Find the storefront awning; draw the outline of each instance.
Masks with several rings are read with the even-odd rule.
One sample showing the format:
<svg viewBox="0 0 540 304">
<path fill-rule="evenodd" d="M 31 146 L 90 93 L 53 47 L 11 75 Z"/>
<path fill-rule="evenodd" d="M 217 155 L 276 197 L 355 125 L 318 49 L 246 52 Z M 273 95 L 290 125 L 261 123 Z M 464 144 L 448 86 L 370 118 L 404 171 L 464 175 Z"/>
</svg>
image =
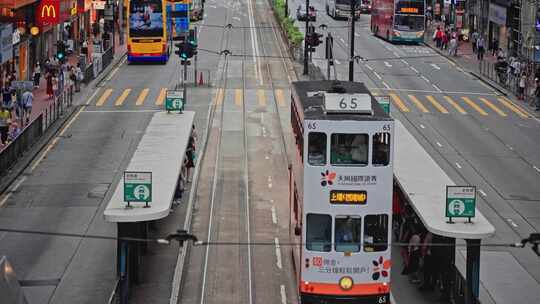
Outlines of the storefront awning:
<svg viewBox="0 0 540 304">
<path fill-rule="evenodd" d="M 34 3 L 38 1 L 39 0 L 0 0 L 0 8 L 6 8 L 15 9 Z"/>
</svg>

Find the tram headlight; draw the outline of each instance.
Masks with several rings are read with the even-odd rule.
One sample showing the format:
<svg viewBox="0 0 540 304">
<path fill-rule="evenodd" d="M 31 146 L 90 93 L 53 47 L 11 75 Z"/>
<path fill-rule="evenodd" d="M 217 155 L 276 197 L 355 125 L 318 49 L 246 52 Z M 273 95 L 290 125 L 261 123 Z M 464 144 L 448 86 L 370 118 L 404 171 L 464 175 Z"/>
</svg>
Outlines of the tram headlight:
<svg viewBox="0 0 540 304">
<path fill-rule="evenodd" d="M 353 280 L 351 277 L 347 276 L 340 278 L 339 283 L 340 288 L 344 290 L 344 291 L 348 291 L 348 290 L 352 289 L 353 285 L 354 285 Z"/>
</svg>

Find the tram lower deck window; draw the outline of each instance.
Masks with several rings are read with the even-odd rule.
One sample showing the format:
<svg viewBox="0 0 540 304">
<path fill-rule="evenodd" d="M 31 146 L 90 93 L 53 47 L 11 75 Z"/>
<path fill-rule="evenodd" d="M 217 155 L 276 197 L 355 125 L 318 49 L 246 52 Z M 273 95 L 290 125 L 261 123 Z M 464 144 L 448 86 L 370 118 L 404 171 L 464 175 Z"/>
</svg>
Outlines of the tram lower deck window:
<svg viewBox="0 0 540 304">
<path fill-rule="evenodd" d="M 388 244 L 388 214 L 380 214 L 378 215 L 368 215 L 364 217 L 364 251 L 369 252 L 386 251 Z"/>
<path fill-rule="evenodd" d="M 368 134 L 352 134 L 334 133 L 331 137 L 331 165 L 348 165 L 365 166 L 368 164 L 369 138 Z"/>
<path fill-rule="evenodd" d="M 356 216 L 336 216 L 335 221 L 335 252 L 356 252 L 360 251 L 361 240 L 361 218 Z"/>
<path fill-rule="evenodd" d="M 327 138 L 325 133 L 317 132 L 309 132 L 308 156 L 308 164 L 315 166 L 322 166 L 326 164 L 326 156 Z"/>
<path fill-rule="evenodd" d="M 331 237 L 332 219 L 330 215 L 320 214 L 315 214 L 311 213 L 307 215 L 306 246 L 307 250 L 325 252 L 331 251 Z"/>
</svg>

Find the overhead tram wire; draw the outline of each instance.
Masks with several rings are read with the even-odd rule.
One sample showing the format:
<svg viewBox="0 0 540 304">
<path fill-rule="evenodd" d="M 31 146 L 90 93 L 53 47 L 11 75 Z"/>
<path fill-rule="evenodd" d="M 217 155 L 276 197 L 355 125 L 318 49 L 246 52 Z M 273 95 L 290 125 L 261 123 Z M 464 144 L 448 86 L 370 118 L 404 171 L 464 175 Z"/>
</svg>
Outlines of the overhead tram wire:
<svg viewBox="0 0 540 304">
<path fill-rule="evenodd" d="M 197 25 L 201 27 L 218 28 L 222 28 L 228 26 L 233 29 L 277 29 L 281 30 L 281 28 L 280 27 L 272 26 L 240 26 L 229 24 L 225 25 L 211 24 L 200 24 L 202 25 Z M 343 29 L 349 28 L 349 27 L 345 25 L 341 26 L 336 26 L 326 25 L 326 28 L 330 29 L 334 28 L 336 29 L 345 28 Z M 360 27 L 363 28 L 369 28 L 366 26 L 364 27 Z"/>
<path fill-rule="evenodd" d="M 75 238 L 92 239 L 111 241 L 118 241 L 151 243 L 168 244 L 170 243 L 164 241 L 170 236 L 175 234 L 170 234 L 161 238 L 147 238 L 119 237 L 103 235 L 73 233 L 53 232 L 34 230 L 15 229 L 5 228 L 0 228 L 0 232 L 16 233 L 47 236 Z M 274 247 L 275 245 L 274 241 L 262 242 L 255 241 L 251 242 L 236 242 L 210 241 L 198 241 L 193 243 L 196 246 L 270 246 Z M 481 243 L 477 245 L 471 245 L 484 248 L 495 247 L 499 248 L 503 247 L 512 248 L 522 248 L 524 247 L 520 241 L 515 243 Z M 387 243 L 370 243 L 369 246 L 382 246 L 386 245 L 391 246 L 408 246 L 408 243 L 400 242 L 389 242 Z M 458 243 L 454 244 L 438 243 L 426 243 L 427 245 L 435 247 L 447 247 L 452 246 L 461 247 L 465 247 L 468 245 Z M 280 243 L 280 246 L 303 246 L 308 243 L 287 242 Z M 335 245 L 335 243 L 329 243 L 331 246 Z"/>
<path fill-rule="evenodd" d="M 441 55 L 435 54 L 431 55 L 410 56 L 402 57 L 390 57 L 368 58 L 364 58 L 360 56 L 355 56 L 355 60 L 358 62 L 389 61 L 393 61 L 405 59 L 419 59 L 439 57 Z M 267 55 L 238 54 L 235 54 L 231 52 L 228 56 L 235 57 L 252 57 L 259 58 L 282 59 L 290 59 L 294 60 L 296 58 L 289 56 Z M 216 55 L 221 55 L 222 53 L 218 51 L 214 50 L 206 49 L 202 48 L 198 48 L 198 50 L 204 52 Z M 327 60 L 326 58 L 322 57 L 313 57 L 312 60 Z M 344 61 L 348 61 L 350 58 L 341 58 L 333 58 Z"/>
</svg>

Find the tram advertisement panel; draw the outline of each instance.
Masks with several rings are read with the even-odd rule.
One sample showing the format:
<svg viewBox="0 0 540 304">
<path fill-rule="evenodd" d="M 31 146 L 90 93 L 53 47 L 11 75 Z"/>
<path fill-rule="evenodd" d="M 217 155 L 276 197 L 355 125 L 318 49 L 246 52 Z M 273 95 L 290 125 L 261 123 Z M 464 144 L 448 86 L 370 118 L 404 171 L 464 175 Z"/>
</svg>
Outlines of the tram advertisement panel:
<svg viewBox="0 0 540 304">
<path fill-rule="evenodd" d="M 312 285 L 317 283 L 334 284 L 338 290 L 343 289 L 344 280 L 352 279 L 351 292 L 362 294 L 366 290 L 359 290 L 380 282 L 386 288 L 389 278 L 391 264 L 389 242 L 390 238 L 393 176 L 392 163 L 394 121 L 363 120 L 359 121 L 327 120 L 315 121 L 305 121 L 307 144 L 304 149 L 304 221 L 303 237 L 305 245 L 303 252 L 302 281 Z M 309 287 L 301 286 L 301 291 L 309 293 Z"/>
</svg>

